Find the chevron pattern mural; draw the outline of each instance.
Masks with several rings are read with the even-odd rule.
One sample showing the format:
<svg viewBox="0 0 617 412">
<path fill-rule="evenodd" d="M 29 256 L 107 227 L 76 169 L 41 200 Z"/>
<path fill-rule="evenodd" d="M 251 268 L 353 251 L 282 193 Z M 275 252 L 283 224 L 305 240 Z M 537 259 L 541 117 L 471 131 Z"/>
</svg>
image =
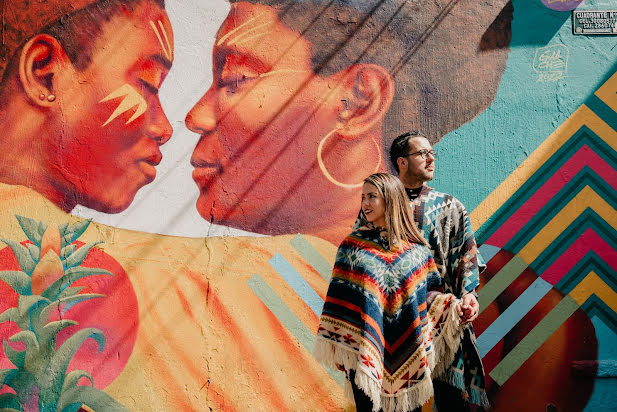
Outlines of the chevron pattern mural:
<svg viewBox="0 0 617 412">
<path fill-rule="evenodd" d="M 517 324 L 551 291 L 558 290 L 562 299 L 526 332 L 487 373 L 499 385 L 503 385 L 580 307 L 590 318 L 595 317 L 617 334 L 617 72 L 577 110 L 505 181 L 472 213 L 472 217 L 483 256 L 499 260 L 498 269 L 480 290 L 481 313 L 478 343 L 483 356 L 488 355 Z M 486 325 L 490 315 L 487 310 L 524 272 L 536 274 L 536 278 L 523 288 L 517 288 L 515 297 L 510 293 L 507 309 L 502 307 L 498 317 Z"/>
</svg>

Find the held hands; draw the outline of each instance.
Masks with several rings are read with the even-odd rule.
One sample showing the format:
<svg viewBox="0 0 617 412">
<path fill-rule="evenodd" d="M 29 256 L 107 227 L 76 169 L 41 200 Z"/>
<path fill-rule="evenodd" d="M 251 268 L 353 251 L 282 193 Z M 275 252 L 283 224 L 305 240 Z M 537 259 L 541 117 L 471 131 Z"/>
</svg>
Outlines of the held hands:
<svg viewBox="0 0 617 412">
<path fill-rule="evenodd" d="M 463 324 L 470 323 L 476 319 L 478 315 L 479 310 L 479 306 L 478 302 L 476 298 L 473 293 L 469 293 L 464 295 L 459 306 L 458 304 L 457 308 L 460 317 Z"/>
</svg>

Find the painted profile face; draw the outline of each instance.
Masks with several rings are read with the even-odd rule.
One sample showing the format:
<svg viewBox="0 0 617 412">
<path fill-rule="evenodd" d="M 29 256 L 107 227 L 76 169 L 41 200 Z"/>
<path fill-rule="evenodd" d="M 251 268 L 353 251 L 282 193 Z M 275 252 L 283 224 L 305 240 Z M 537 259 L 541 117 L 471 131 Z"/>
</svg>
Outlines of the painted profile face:
<svg viewBox="0 0 617 412">
<path fill-rule="evenodd" d="M 213 52 L 213 84 L 186 117 L 187 128 L 202 135 L 192 155 L 193 177 L 200 191 L 197 208 L 204 219 L 260 233 L 285 233 L 296 232 L 316 224 L 315 212 L 324 217 L 336 208 L 335 187 L 320 170 L 317 163 L 317 149 L 320 141 L 335 128 L 340 101 L 334 96 L 335 76 L 323 78 L 315 74 L 311 67 L 310 43 L 279 21 L 276 13 L 271 7 L 236 2 L 218 32 Z"/>
<path fill-rule="evenodd" d="M 377 188 L 372 184 L 368 183 L 364 183 L 362 193 L 362 203 L 361 207 L 365 217 L 370 222 L 380 227 L 385 227 L 385 200 Z"/>
<path fill-rule="evenodd" d="M 403 180 L 419 181 L 426 182 L 432 180 L 434 176 L 435 164 L 435 157 L 429 154 L 425 160 L 419 153 L 411 156 L 406 156 L 407 164 L 407 169 L 404 174 L 405 175 Z M 429 141 L 423 137 L 415 137 L 408 140 L 408 153 L 411 154 L 424 150 L 431 151 L 432 147 Z"/>
<path fill-rule="evenodd" d="M 90 65 L 83 72 L 70 67 L 58 74 L 54 80 L 62 116 L 54 126 L 58 129 L 58 140 L 47 149 L 53 156 L 53 172 L 57 181 L 65 183 L 64 191 L 75 198 L 74 202 L 107 213 L 119 212 L 128 207 L 139 189 L 153 180 L 156 174 L 155 167 L 163 158 L 158 147 L 170 139 L 172 129 L 161 107 L 158 91 L 173 62 L 173 35 L 170 23 L 165 11 L 147 1 L 142 1 L 130 11 L 124 10 L 103 25 L 103 31 L 96 41 Z"/>
</svg>

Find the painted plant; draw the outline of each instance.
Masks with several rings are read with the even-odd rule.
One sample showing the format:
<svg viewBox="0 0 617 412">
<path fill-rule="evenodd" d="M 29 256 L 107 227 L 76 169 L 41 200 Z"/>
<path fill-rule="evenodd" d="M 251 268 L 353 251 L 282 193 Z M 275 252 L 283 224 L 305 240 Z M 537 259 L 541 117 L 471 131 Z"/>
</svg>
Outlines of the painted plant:
<svg viewBox="0 0 617 412">
<path fill-rule="evenodd" d="M 21 271 L 0 271 L 0 279 L 10 286 L 18 295 L 17 307 L 12 307 L 0 314 L 0 323 L 10 321 L 16 323 L 20 331 L 3 340 L 4 354 L 15 367 L 10 369 L 0 369 L 0 383 L 11 389 L 0 395 L 0 406 L 2 410 L 21 411 L 35 409 L 42 411 L 77 411 L 84 405 L 99 411 L 127 409 L 100 389 L 94 387 L 94 379 L 90 373 L 78 369 L 67 372 L 69 364 L 77 351 L 88 338 L 97 342 L 99 353 L 105 348 L 106 338 L 101 330 L 89 327 L 74 330 L 61 345 L 57 345 L 58 334 L 67 328 L 78 325 L 77 321 L 62 318 L 68 309 L 85 301 L 100 298 L 106 295 L 93 293 L 79 293 L 85 288 L 72 286 L 77 280 L 96 275 L 114 276 L 108 270 L 80 266 L 91 250 L 98 242 L 84 244 L 76 241 L 83 234 L 90 224 L 89 220 L 71 224 L 66 223 L 56 227 L 21 216 L 16 216 L 22 229 L 29 240 L 21 243 L 13 240 L 1 239 L 12 250 Z M 49 320 L 55 311 L 60 315 L 59 320 Z M 15 349 L 9 342 L 23 346 L 23 350 Z M 87 381 L 89 385 L 79 385 L 80 381 Z"/>
</svg>

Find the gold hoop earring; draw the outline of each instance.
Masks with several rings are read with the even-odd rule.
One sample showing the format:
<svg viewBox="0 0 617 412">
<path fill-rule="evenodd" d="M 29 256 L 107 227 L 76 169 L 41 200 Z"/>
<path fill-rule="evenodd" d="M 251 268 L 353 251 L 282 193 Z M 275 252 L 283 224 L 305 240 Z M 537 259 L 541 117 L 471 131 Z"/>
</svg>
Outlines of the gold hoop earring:
<svg viewBox="0 0 617 412">
<path fill-rule="evenodd" d="M 335 129 L 330 132 L 319 142 L 317 150 L 317 158 L 318 164 L 324 176 L 332 183 L 340 187 L 347 188 L 354 188 L 363 186 L 363 182 L 355 184 L 348 184 L 340 182 L 333 177 L 327 170 L 322 158 L 322 154 L 323 146 L 328 138 L 333 134 L 339 130 Z M 372 137 L 371 140 L 375 145 L 377 149 L 378 157 L 378 163 L 373 173 L 376 173 L 379 169 L 382 159 L 382 155 L 380 145 L 375 141 Z"/>
</svg>

